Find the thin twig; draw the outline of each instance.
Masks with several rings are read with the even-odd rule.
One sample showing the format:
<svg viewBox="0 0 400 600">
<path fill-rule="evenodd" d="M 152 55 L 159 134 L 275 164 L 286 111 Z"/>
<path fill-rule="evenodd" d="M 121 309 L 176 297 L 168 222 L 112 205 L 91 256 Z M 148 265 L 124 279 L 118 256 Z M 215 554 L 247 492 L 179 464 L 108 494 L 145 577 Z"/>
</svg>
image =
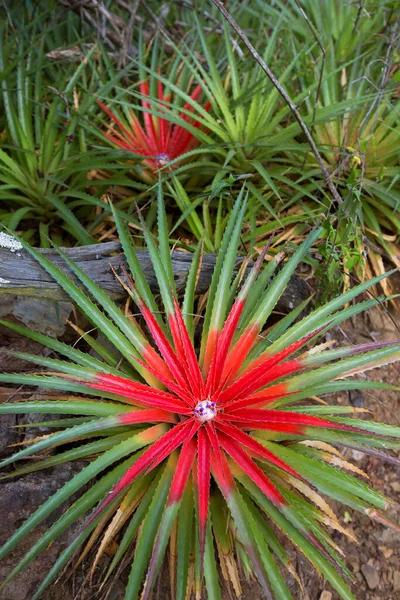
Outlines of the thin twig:
<svg viewBox="0 0 400 600">
<path fill-rule="evenodd" d="M 215 26 L 210 30 L 219 35 L 224 33 L 224 31 L 220 24 L 220 21 L 217 19 L 210 13 L 202 8 L 197 7 L 189 0 L 174 0 L 175 3 L 183 7 L 186 7 L 198 13 L 203 15 L 204 19 L 211 21 Z M 234 40 L 232 36 L 228 36 L 232 44 L 233 51 L 241 58 L 243 57 L 243 52 L 238 43 Z"/>
<path fill-rule="evenodd" d="M 211 0 L 220 11 L 228 23 L 232 27 L 243 42 L 253 57 L 266 74 L 287 104 L 297 121 L 308 141 L 322 173 L 326 184 L 331 192 L 333 197 L 338 204 L 342 203 L 343 201 L 337 189 L 333 183 L 330 173 L 324 163 L 316 145 L 310 132 L 303 120 L 299 112 L 297 107 L 291 99 L 289 95 L 280 83 L 267 65 L 255 49 L 246 35 L 238 25 L 231 15 L 226 9 L 220 0 Z"/>
<path fill-rule="evenodd" d="M 357 133 L 357 140 L 358 146 L 361 150 L 361 144 L 362 134 L 368 123 L 375 107 L 375 117 L 372 125 L 370 129 L 370 137 L 366 141 L 364 150 L 359 152 L 361 159 L 361 171 L 360 175 L 358 193 L 361 194 L 364 183 L 364 178 L 366 166 L 366 158 L 367 150 L 373 138 L 373 134 L 379 117 L 379 109 L 385 98 L 385 89 L 388 83 L 391 71 L 394 63 L 395 53 L 398 46 L 399 38 L 398 29 L 400 18 L 395 21 L 389 38 L 386 55 L 383 64 L 382 74 L 379 88 L 372 83 L 366 76 L 365 79 L 370 85 L 376 89 L 378 93 L 359 125 Z"/>
<path fill-rule="evenodd" d="M 300 4 L 299 0 L 294 0 L 301 14 L 307 25 L 314 37 L 322 53 L 322 66 L 321 66 L 316 95 L 314 103 L 312 119 L 312 125 L 314 125 L 315 121 L 317 107 L 321 89 L 326 57 L 326 52 L 324 47 L 317 34 L 315 28 L 308 17 L 306 13 Z"/>
<path fill-rule="evenodd" d="M 124 41 L 121 49 L 119 65 L 125 67 L 127 63 L 127 58 L 130 57 L 131 44 L 132 40 L 132 35 L 136 17 L 137 11 L 141 0 L 134 0 L 132 5 L 131 12 L 127 28 L 124 35 Z"/>
<path fill-rule="evenodd" d="M 302 16 L 315 39 L 322 53 L 322 65 L 320 71 L 316 93 L 314 102 L 311 127 L 314 127 L 315 123 L 316 113 L 321 90 L 326 58 L 326 52 L 324 47 L 318 36 L 315 28 L 308 17 L 308 16 L 300 4 L 299 0 L 294 0 Z M 302 168 L 304 171 L 308 157 L 308 151 L 304 157 Z"/>
<path fill-rule="evenodd" d="M 376 105 L 376 111 L 375 122 L 373 128 L 374 128 L 378 119 L 378 109 L 384 97 L 384 91 L 389 80 L 390 74 L 394 63 L 395 55 L 398 46 L 399 38 L 398 29 L 400 21 L 400 16 L 394 23 L 388 42 L 388 45 L 385 58 L 383 65 L 382 73 L 378 96 L 374 100 L 362 121 L 361 121 L 359 129 L 360 135 L 374 108 Z"/>
</svg>

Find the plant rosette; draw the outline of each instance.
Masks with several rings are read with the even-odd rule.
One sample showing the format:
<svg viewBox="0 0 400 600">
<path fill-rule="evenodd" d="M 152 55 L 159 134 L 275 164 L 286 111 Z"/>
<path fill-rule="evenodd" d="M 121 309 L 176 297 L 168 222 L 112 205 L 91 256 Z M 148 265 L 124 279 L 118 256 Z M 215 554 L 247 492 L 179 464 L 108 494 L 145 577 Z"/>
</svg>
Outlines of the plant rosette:
<svg viewBox="0 0 400 600">
<path fill-rule="evenodd" d="M 161 185 L 158 200 L 158 240 L 143 226 L 145 240 L 158 282 L 161 300 L 158 304 L 140 267 L 129 234 L 115 210 L 114 216 L 128 265 L 119 278 L 141 313 L 142 321 L 130 319 L 60 248 L 59 252 L 83 289 L 39 252 L 22 241 L 25 248 L 69 295 L 76 305 L 115 348 L 114 352 L 89 335 L 84 338 L 97 351 L 95 356 L 10 322 L 8 327 L 42 343 L 65 359 L 17 354 L 51 371 L 44 374 L 0 374 L 1 383 L 42 386 L 63 396 L 0 405 L 0 413 L 40 413 L 67 416 L 52 423 L 56 431 L 33 441 L 0 463 L 4 466 L 35 455 L 41 459 L 24 465 L 4 478 L 55 466 L 71 460 L 86 460 L 88 464 L 29 517 L 0 550 L 2 558 L 55 510 L 74 494 L 79 496 L 30 548 L 2 584 L 6 585 L 73 522 L 85 520 L 75 540 L 65 548 L 31 600 L 37 599 L 66 565 L 93 550 L 93 573 L 111 540 L 117 543 L 103 578 L 103 586 L 111 585 L 118 566 L 131 564 L 125 599 L 149 598 L 169 543 L 172 597 L 183 600 L 193 591 L 198 599 L 205 582 L 208 598 L 221 598 L 216 555 L 224 577 L 231 582 L 236 593 L 241 594 L 238 562 L 247 577 L 257 576 L 266 598 L 291 599 L 279 566 L 283 565 L 296 577 L 289 558 L 271 525 L 277 526 L 345 600 L 354 598 L 348 583 L 353 579 L 329 533 L 329 528 L 350 535 L 327 502 L 330 498 L 390 526 L 397 527 L 384 515 L 389 501 L 362 480 L 363 473 L 345 460 L 338 447 L 348 447 L 398 464 L 393 451 L 399 448 L 400 428 L 355 418 L 356 408 L 316 401 L 321 395 L 345 389 L 397 389 L 383 382 L 356 379 L 356 375 L 400 358 L 399 342 L 332 347 L 321 344 L 310 351 L 309 345 L 346 319 L 380 303 L 382 298 L 351 302 L 381 278 L 354 287 L 299 320 L 304 303 L 263 334 L 265 324 L 293 272 L 323 231 L 314 229 L 301 246 L 284 261 L 265 261 L 266 248 L 251 268 L 235 268 L 246 202 L 241 193 L 227 221 L 208 294 L 199 300 L 195 291 L 202 255 L 201 243 L 194 253 L 181 304 L 175 289 Z M 57 448 L 56 454 L 46 454 L 46 450 Z M 81 490 L 90 482 L 90 490 Z"/>
</svg>

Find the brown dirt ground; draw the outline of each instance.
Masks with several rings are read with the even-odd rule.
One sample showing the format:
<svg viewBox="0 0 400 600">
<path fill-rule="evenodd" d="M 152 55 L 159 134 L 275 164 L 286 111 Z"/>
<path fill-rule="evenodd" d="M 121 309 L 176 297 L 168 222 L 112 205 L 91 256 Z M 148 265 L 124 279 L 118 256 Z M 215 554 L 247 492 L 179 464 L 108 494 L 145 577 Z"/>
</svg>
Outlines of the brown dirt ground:
<svg viewBox="0 0 400 600">
<path fill-rule="evenodd" d="M 340 546 L 355 577 L 353 592 L 357 600 L 400 600 L 400 539 L 399 534 L 353 511 L 337 506 L 337 510 L 342 524 L 347 526 L 358 541 L 358 545 L 341 534 L 333 534 L 334 539 Z M 347 325 L 342 333 L 350 342 L 360 343 L 377 339 L 391 340 L 400 339 L 400 316 L 394 312 L 393 320 L 379 310 L 375 310 Z M 338 600 L 339 596 L 331 588 L 290 545 L 286 545 L 303 586 L 302 591 L 290 576 L 286 579 L 295 600 Z M 374 420 L 400 425 L 400 396 L 395 392 L 370 391 L 350 398 L 345 394 L 337 394 L 331 398 L 332 403 L 350 403 L 372 410 Z M 395 501 L 399 501 L 400 484 L 398 468 L 388 463 L 383 463 L 372 457 L 360 456 L 347 449 L 345 456 L 368 474 L 373 487 Z M 82 590 L 82 573 L 78 572 L 67 580 L 56 584 L 43 595 L 43 600 L 87 600 L 98 597 L 93 590 L 88 594 Z M 365 377 L 400 385 L 400 375 L 398 363 L 365 373 Z M 0 356 L 4 355 L 4 348 L 9 347 L 27 349 L 26 343 L 13 334 L 9 336 L 0 331 Z M 153 599 L 169 600 L 168 566 L 166 563 Z M 243 600 L 261 600 L 264 596 L 257 582 L 243 582 Z M 116 582 L 108 599 L 113 600 L 123 599 L 123 582 Z M 7 356 L 7 364 L 2 364 L 0 370 L 21 370 L 25 366 L 17 362 L 11 366 Z M 234 593 L 223 587 L 223 600 L 232 600 Z M 389 514 L 393 520 L 399 521 L 399 513 L 392 509 Z M 5 596 L 0 594 L 0 600 L 15 600 L 6 592 Z M 3 387 L 3 402 L 8 393 Z M 29 351 L 38 352 L 38 348 L 29 347 Z M 335 332 L 336 340 L 340 333 Z"/>
</svg>

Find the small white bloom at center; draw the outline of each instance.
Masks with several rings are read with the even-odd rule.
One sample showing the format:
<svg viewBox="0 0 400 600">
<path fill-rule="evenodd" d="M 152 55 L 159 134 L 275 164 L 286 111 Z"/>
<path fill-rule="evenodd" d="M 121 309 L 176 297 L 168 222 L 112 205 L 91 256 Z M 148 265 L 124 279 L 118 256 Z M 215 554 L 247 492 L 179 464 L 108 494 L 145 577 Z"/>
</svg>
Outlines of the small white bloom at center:
<svg viewBox="0 0 400 600">
<path fill-rule="evenodd" d="M 216 414 L 216 403 L 209 400 L 200 401 L 196 406 L 194 410 L 195 416 L 201 421 L 208 421 L 214 418 Z"/>
<path fill-rule="evenodd" d="M 156 156 L 156 161 L 157 159 L 161 166 L 163 166 L 167 165 L 170 161 L 171 160 L 168 154 L 164 153 L 161 153 Z"/>
</svg>

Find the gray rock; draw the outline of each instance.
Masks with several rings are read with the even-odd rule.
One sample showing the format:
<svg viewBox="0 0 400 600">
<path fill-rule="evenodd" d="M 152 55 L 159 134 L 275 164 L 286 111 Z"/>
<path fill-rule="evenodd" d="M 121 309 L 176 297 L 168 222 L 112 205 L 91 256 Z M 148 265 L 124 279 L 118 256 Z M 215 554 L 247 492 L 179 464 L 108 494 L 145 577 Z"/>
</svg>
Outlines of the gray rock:
<svg viewBox="0 0 400 600">
<path fill-rule="evenodd" d="M 54 493 L 68 481 L 82 468 L 81 464 L 59 466 L 55 469 L 32 474 L 15 481 L 3 482 L 0 497 L 0 544 L 4 543 L 24 522 L 28 517 Z M 29 600 L 48 572 L 62 549 L 71 541 L 76 533 L 76 527 L 74 531 L 66 532 L 56 540 L 19 575 L 16 579 L 11 581 L 0 593 L 0 600 Z M 40 537 L 48 528 L 51 523 L 65 511 L 66 504 L 63 505 L 32 532 L 11 552 L 0 562 L 0 581 L 4 579 L 22 558 L 26 552 Z"/>
<path fill-rule="evenodd" d="M 393 574 L 393 592 L 400 592 L 400 571 L 395 571 Z"/>
<path fill-rule="evenodd" d="M 18 296 L 10 294 L 0 294 L 0 318 L 13 316 L 26 326 L 36 331 L 55 337 L 59 337 L 65 332 L 66 326 L 65 319 L 69 317 L 73 306 L 71 302 L 56 302 L 43 299 L 30 298 L 25 296 Z"/>
<path fill-rule="evenodd" d="M 13 295 L 9 294 L 0 294 L 0 318 L 7 316 L 12 314 L 15 302 L 17 297 Z"/>
<path fill-rule="evenodd" d="M 21 416 L 20 418 L 20 422 L 26 424 L 32 424 L 32 427 L 26 426 L 22 431 L 23 440 L 25 441 L 34 439 L 39 436 L 45 435 L 55 432 L 55 427 L 50 428 L 45 425 L 46 421 L 54 421 L 65 418 L 66 415 L 45 414 L 33 413 L 29 413 Z M 33 425 L 39 423 L 43 423 L 43 425 L 37 426 Z"/>
<path fill-rule="evenodd" d="M 399 536 L 398 532 L 393 529 L 389 528 L 384 528 L 386 529 L 376 531 L 375 537 L 380 544 L 386 546 L 390 548 L 394 548 L 398 547 L 399 541 Z"/>
<path fill-rule="evenodd" d="M 361 566 L 362 575 L 363 574 L 369 588 L 370 589 L 374 589 L 379 585 L 380 579 L 378 571 L 373 566 L 373 565 L 367 563 L 367 564 Z"/>
<path fill-rule="evenodd" d="M 15 451 L 15 448 L 10 447 L 11 445 L 16 443 L 20 440 L 20 436 L 19 429 L 14 427 L 17 423 L 17 416 L 11 414 L 9 415 L 2 415 L 0 421 L 0 456 L 7 456 L 11 454 Z"/>
<path fill-rule="evenodd" d="M 11 314 L 29 328 L 52 337 L 59 337 L 64 333 L 66 326 L 65 318 L 68 318 L 72 310 L 73 306 L 70 302 L 55 302 L 24 297 L 17 297 Z"/>
</svg>

